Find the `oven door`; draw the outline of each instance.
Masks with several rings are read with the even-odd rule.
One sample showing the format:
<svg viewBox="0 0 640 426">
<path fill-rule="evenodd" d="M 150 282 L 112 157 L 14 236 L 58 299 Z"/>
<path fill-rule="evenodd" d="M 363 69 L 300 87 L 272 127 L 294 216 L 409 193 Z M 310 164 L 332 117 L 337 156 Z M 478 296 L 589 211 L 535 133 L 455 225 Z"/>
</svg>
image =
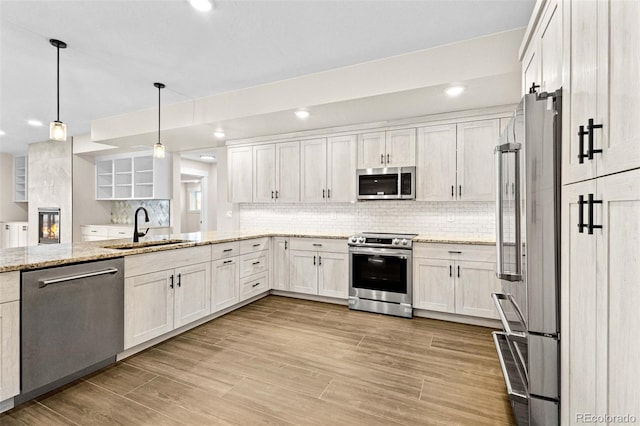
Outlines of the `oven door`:
<svg viewBox="0 0 640 426">
<path fill-rule="evenodd" d="M 351 297 L 412 305 L 412 252 L 408 250 L 363 247 L 351 247 L 350 252 L 350 285 L 349 294 Z"/>
</svg>

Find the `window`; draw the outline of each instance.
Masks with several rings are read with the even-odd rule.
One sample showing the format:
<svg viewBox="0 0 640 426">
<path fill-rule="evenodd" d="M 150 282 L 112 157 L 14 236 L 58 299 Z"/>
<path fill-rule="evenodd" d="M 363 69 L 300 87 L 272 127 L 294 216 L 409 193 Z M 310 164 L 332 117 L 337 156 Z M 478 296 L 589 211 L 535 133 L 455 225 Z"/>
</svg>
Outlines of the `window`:
<svg viewBox="0 0 640 426">
<path fill-rule="evenodd" d="M 189 202 L 188 204 L 189 208 L 189 212 L 200 212 L 201 210 L 201 190 L 190 190 L 188 193 Z"/>
</svg>

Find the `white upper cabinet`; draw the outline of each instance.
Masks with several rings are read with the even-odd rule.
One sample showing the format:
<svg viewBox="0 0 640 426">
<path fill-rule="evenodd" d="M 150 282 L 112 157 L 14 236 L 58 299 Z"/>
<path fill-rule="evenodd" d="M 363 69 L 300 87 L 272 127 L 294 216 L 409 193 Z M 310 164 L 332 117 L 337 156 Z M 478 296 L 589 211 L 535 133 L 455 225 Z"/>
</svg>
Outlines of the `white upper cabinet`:
<svg viewBox="0 0 640 426">
<path fill-rule="evenodd" d="M 276 174 L 275 165 L 276 161 L 275 154 L 275 145 L 270 144 L 268 145 L 259 145 L 253 147 L 253 202 L 258 203 L 275 202 L 275 181 Z"/>
<path fill-rule="evenodd" d="M 301 141 L 301 202 L 347 202 L 355 200 L 355 176 L 356 136 L 341 136 Z"/>
<path fill-rule="evenodd" d="M 145 199 L 170 199 L 172 191 L 172 161 L 170 153 L 163 159 L 157 159 L 149 155 L 134 155 L 129 154 L 96 158 L 95 162 L 96 184 L 96 199 L 100 200 Z"/>
<path fill-rule="evenodd" d="M 354 201 L 356 197 L 355 190 L 356 152 L 356 135 L 347 136 L 329 137 L 327 141 L 327 201 L 332 202 L 347 202 Z"/>
<path fill-rule="evenodd" d="M 357 146 L 358 169 L 373 168 L 378 168 L 385 167 L 386 141 L 386 137 L 385 132 L 374 132 L 376 133 L 359 134 Z"/>
<path fill-rule="evenodd" d="M 495 197 L 494 164 L 494 148 L 498 144 L 500 127 L 498 118 L 457 124 L 457 196 L 459 200 L 470 201 L 493 201 Z"/>
<path fill-rule="evenodd" d="M 540 76 L 539 83 L 541 92 L 552 92 L 562 87 L 562 26 L 561 8 L 556 1 L 550 2 L 543 19 L 543 23 L 540 29 L 538 52 L 540 64 Z"/>
<path fill-rule="evenodd" d="M 275 198 L 277 202 L 298 202 L 300 199 L 300 141 L 280 143 L 275 145 Z"/>
<path fill-rule="evenodd" d="M 523 59 L 523 94 L 529 93 L 529 90 L 533 87 L 539 86 L 540 78 L 540 73 L 539 60 L 537 54 L 537 50 L 531 49 L 526 55 Z"/>
<path fill-rule="evenodd" d="M 417 158 L 416 199 L 423 201 L 443 201 L 456 199 L 456 124 L 451 125 L 431 126 L 418 129 Z"/>
<path fill-rule="evenodd" d="M 228 149 L 228 201 L 233 203 L 248 202 L 252 201 L 252 146 L 243 146 L 241 147 L 233 147 Z"/>
<path fill-rule="evenodd" d="M 416 129 L 403 129 L 390 131 L 362 134 L 358 135 L 357 156 L 358 154 L 358 169 L 371 168 L 392 167 L 415 166 Z"/>
<path fill-rule="evenodd" d="M 24 202 L 28 201 L 28 165 L 27 156 L 14 156 L 14 202 Z"/>
</svg>

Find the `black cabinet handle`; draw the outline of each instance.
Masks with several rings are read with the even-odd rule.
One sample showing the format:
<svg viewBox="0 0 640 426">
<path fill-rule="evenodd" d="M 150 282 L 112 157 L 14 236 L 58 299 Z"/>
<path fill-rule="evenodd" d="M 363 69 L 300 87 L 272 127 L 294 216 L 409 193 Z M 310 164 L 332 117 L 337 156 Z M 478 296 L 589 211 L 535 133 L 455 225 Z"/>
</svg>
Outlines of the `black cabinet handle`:
<svg viewBox="0 0 640 426">
<path fill-rule="evenodd" d="M 278 199 L 279 197 L 279 192 L 277 189 L 275 192 L 275 198 Z"/>
<path fill-rule="evenodd" d="M 595 225 L 594 222 L 594 207 L 593 209 L 594 204 L 601 204 L 604 202 L 601 200 L 594 200 L 594 194 L 588 194 L 588 218 L 589 222 L 587 227 L 588 229 L 588 234 L 593 234 L 593 229 L 602 229 L 602 225 Z"/>
<path fill-rule="evenodd" d="M 253 283 L 252 288 L 254 288 L 260 285 L 260 282 L 258 282 L 254 284 Z"/>
<path fill-rule="evenodd" d="M 454 185 L 452 185 L 451 188 L 451 193 L 452 199 L 455 195 L 455 192 Z"/>
<path fill-rule="evenodd" d="M 379 156 L 381 157 L 381 161 L 380 164 L 384 164 L 384 155 L 382 154 Z"/>
<path fill-rule="evenodd" d="M 178 287 L 181 287 L 181 273 L 179 273 L 178 276 L 178 281 L 177 283 Z"/>
<path fill-rule="evenodd" d="M 234 250 L 232 249 L 225 249 L 224 248 L 223 253 L 226 252 L 230 252 Z"/>
<path fill-rule="evenodd" d="M 286 239 L 284 242 L 284 249 L 287 250 L 287 244 L 288 246 L 287 242 L 288 243 Z"/>
<path fill-rule="evenodd" d="M 462 187 L 463 186 L 459 185 L 459 195 L 461 198 Z"/>
<path fill-rule="evenodd" d="M 454 250 L 449 250 L 448 253 L 453 254 L 460 254 L 463 252 Z"/>
<path fill-rule="evenodd" d="M 257 244 L 253 244 L 253 247 L 258 247 L 262 244 L 259 243 L 255 243 Z"/>
<path fill-rule="evenodd" d="M 449 276 L 452 277 L 452 265 L 450 265 L 449 268 Z"/>
<path fill-rule="evenodd" d="M 579 128 L 578 137 L 579 135 L 579 152 L 577 156 L 580 164 L 584 163 L 584 158 L 588 157 L 589 154 L 584 154 L 584 136 L 588 134 L 589 134 L 589 132 L 584 130 L 584 126 L 580 125 Z"/>
<path fill-rule="evenodd" d="M 588 119 L 588 150 L 587 154 L 589 160 L 593 160 L 593 153 L 602 153 L 602 149 L 594 149 L 594 129 L 599 129 L 603 128 L 603 124 L 594 124 L 594 119 Z"/>
<path fill-rule="evenodd" d="M 322 261 L 321 261 L 322 259 L 320 255 L 318 258 L 318 265 L 320 266 L 322 265 Z"/>
<path fill-rule="evenodd" d="M 387 164 L 390 164 L 390 154 L 387 154 Z"/>
<path fill-rule="evenodd" d="M 252 265 L 255 265 L 260 264 L 260 261 L 255 261 L 257 262 L 253 262 Z"/>
<path fill-rule="evenodd" d="M 532 82 L 532 86 L 529 89 L 529 94 L 536 93 L 537 93 L 537 89 L 540 88 L 540 85 L 538 85 L 534 82 Z"/>
<path fill-rule="evenodd" d="M 460 275 L 460 267 L 458 264 L 457 269 L 457 276 L 459 279 Z"/>
<path fill-rule="evenodd" d="M 313 265 L 316 265 L 316 256 L 313 256 Z"/>
<path fill-rule="evenodd" d="M 274 192 L 272 189 L 271 194 L 271 199 L 274 199 Z"/>
<path fill-rule="evenodd" d="M 325 194 L 326 190 L 324 188 L 323 190 L 323 200 L 325 198 Z"/>
<path fill-rule="evenodd" d="M 223 264 L 228 264 L 233 262 L 233 260 L 226 260 L 228 261 L 223 261 Z"/>
<path fill-rule="evenodd" d="M 174 287 L 174 275 L 171 275 L 170 278 L 170 288 L 173 289 Z"/>
<path fill-rule="evenodd" d="M 579 195 L 578 200 L 578 227 L 579 233 L 583 233 L 584 232 L 584 228 L 587 226 L 584 222 L 584 218 L 583 205 L 588 203 L 584 201 L 584 197 L 583 195 Z"/>
<path fill-rule="evenodd" d="M 331 194 L 330 189 L 327 189 L 327 198 L 330 198 Z"/>
</svg>

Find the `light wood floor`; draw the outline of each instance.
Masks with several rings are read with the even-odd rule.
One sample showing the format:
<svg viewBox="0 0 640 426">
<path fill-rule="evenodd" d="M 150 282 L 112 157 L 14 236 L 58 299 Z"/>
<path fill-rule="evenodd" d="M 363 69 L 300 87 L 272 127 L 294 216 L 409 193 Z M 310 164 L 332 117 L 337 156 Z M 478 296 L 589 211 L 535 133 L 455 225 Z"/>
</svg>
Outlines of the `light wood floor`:
<svg viewBox="0 0 640 426">
<path fill-rule="evenodd" d="M 513 424 L 511 411 L 489 329 L 421 318 L 410 320 L 352 311 L 343 306 L 269 296 L 145 351 L 53 393 L 15 408 L 0 417 L 2 425 L 196 425 L 312 424 L 317 425 L 453 425 L 490 425 Z"/>
</svg>

